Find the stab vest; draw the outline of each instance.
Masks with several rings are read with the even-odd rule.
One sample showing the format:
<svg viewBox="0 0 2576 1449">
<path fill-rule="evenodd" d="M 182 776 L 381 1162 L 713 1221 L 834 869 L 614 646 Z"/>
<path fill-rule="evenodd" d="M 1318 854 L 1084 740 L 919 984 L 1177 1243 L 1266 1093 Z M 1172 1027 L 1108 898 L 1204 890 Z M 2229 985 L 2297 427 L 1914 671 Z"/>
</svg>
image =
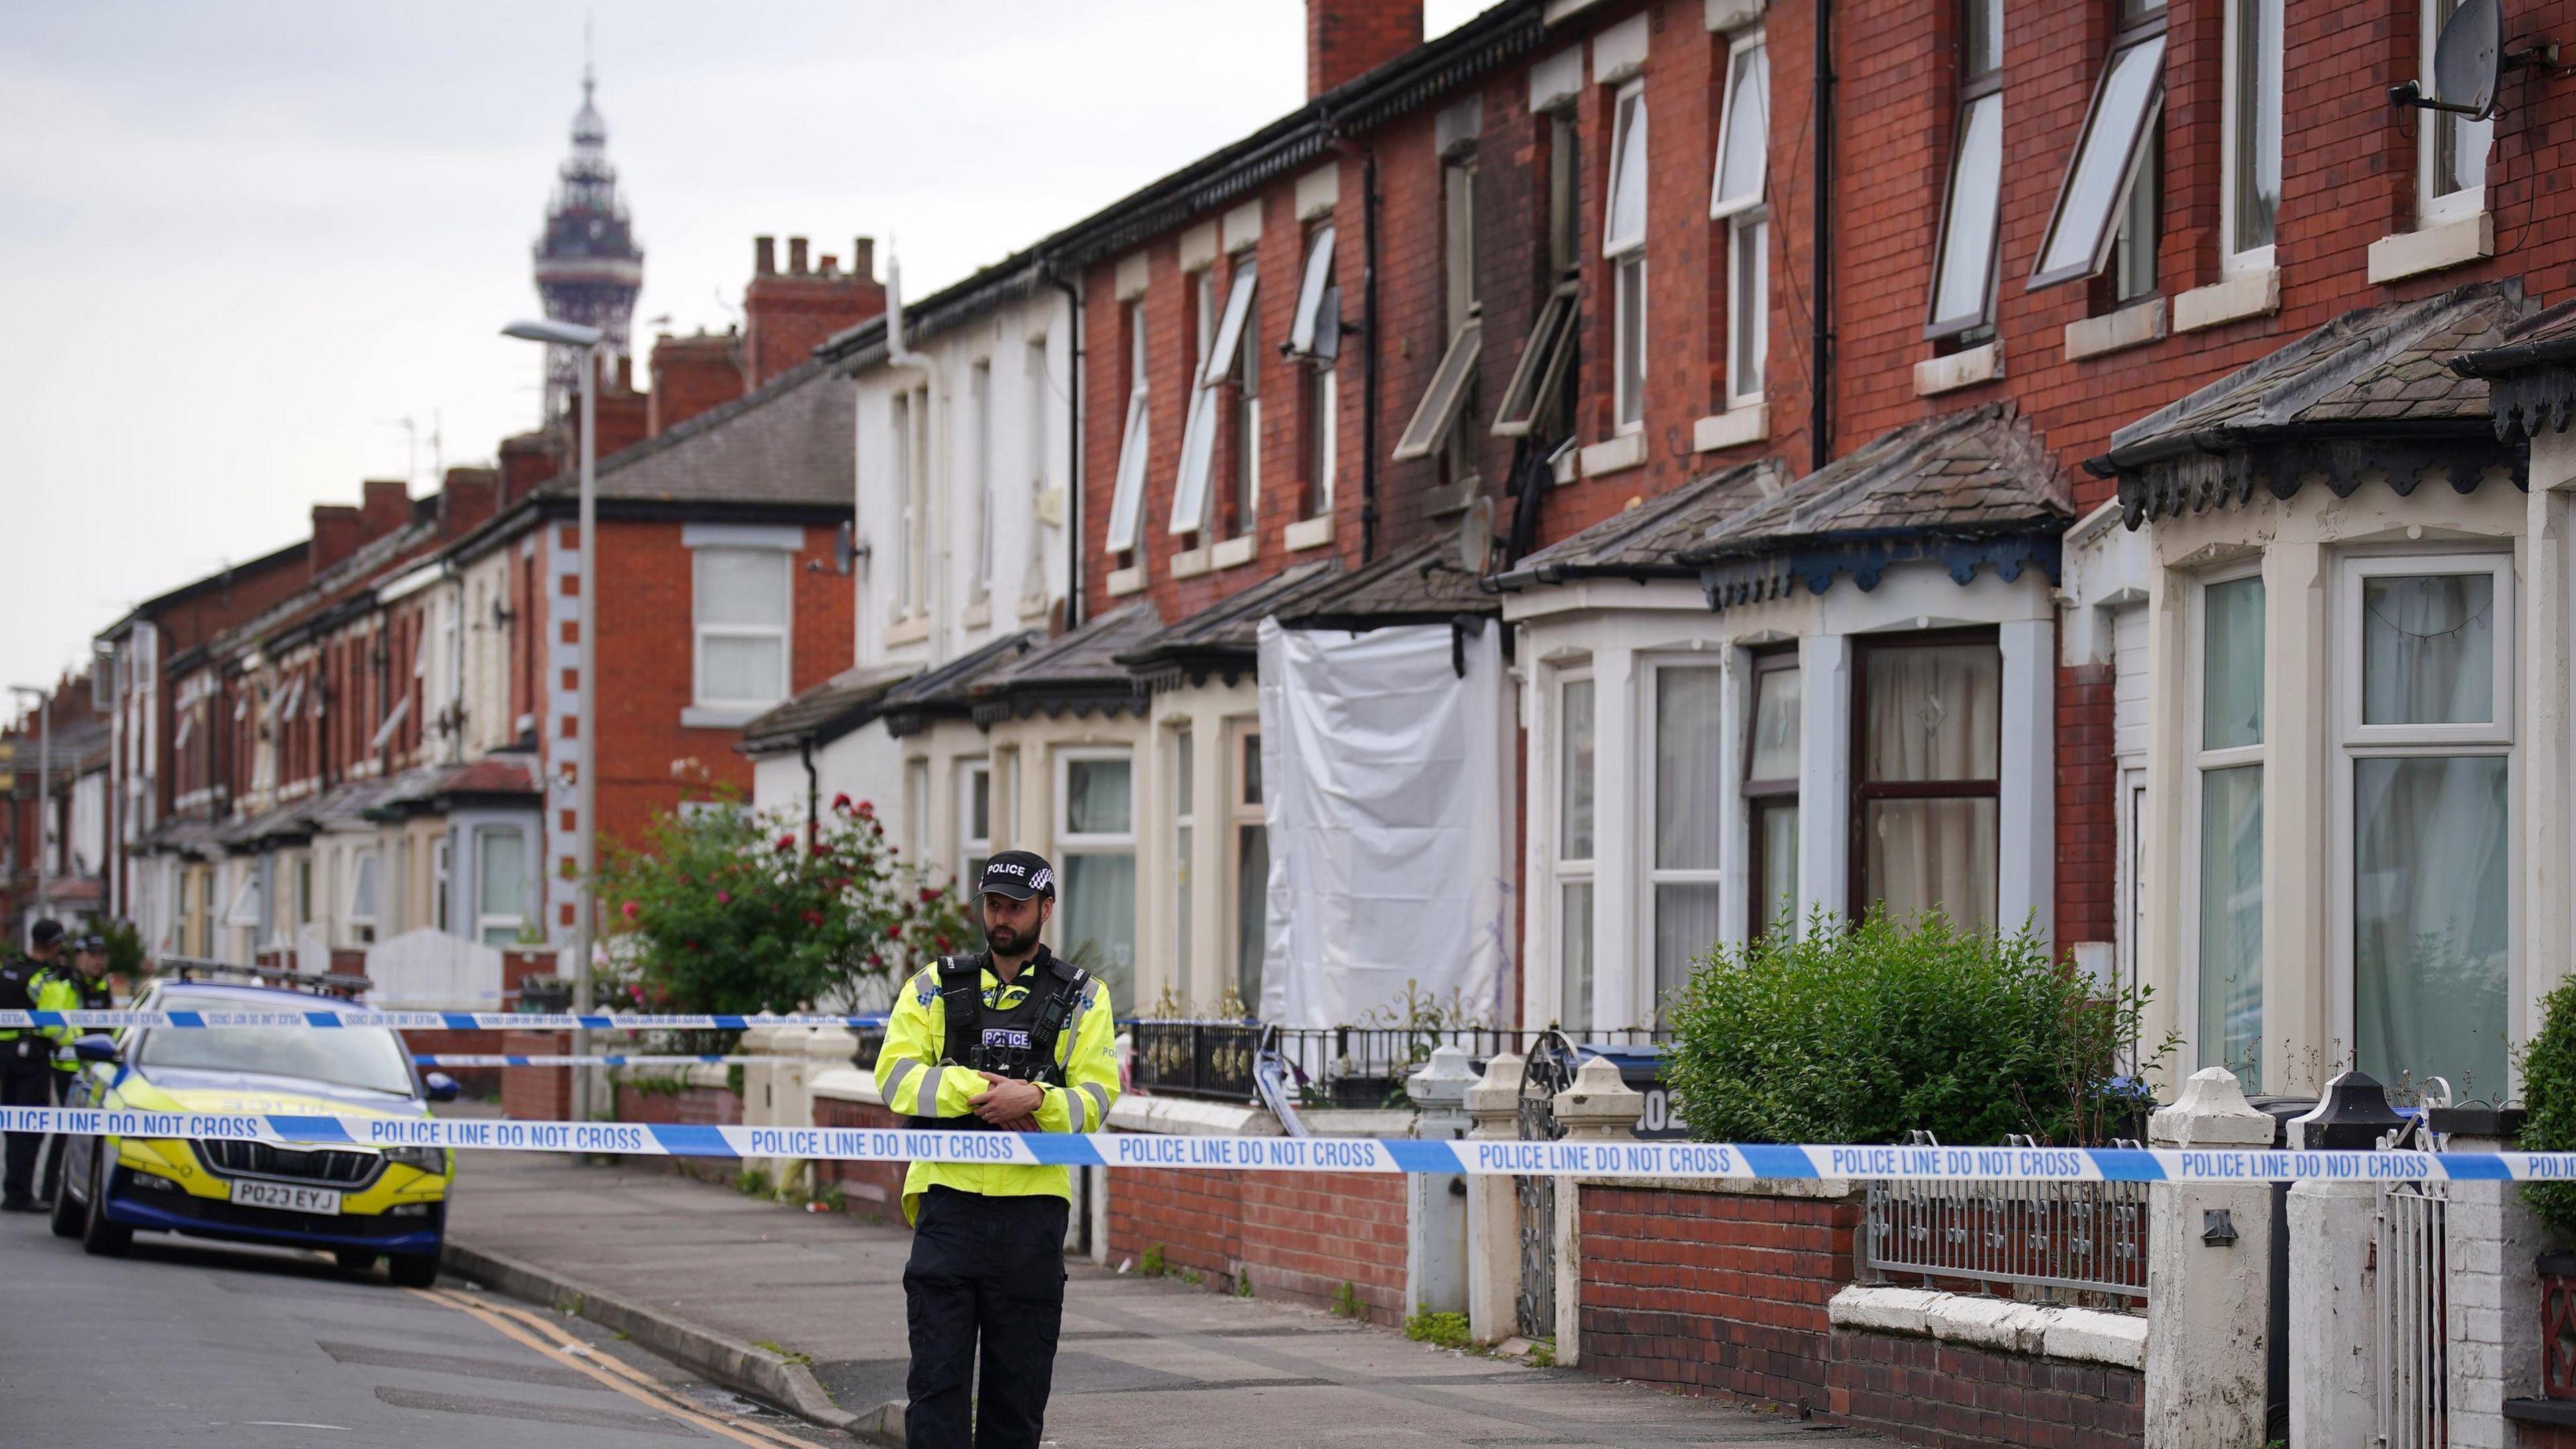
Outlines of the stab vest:
<svg viewBox="0 0 2576 1449">
<path fill-rule="evenodd" d="M 939 993 L 944 1019 L 944 1042 L 939 1065 L 964 1071 L 974 1059 L 985 1029 L 1015 1029 L 1029 1032 L 1029 1060 L 1035 1065 L 1026 1080 L 1063 1087 L 1063 1069 L 1056 1059 L 1056 1045 L 1089 983 L 1089 974 L 1041 948 L 1012 984 L 1029 983 L 1028 996 L 1008 1009 L 985 1006 L 980 982 L 990 953 L 946 956 L 939 959 Z M 908 1125 L 922 1130 L 993 1130 L 992 1125 L 970 1114 L 959 1119 L 912 1115 Z"/>
</svg>

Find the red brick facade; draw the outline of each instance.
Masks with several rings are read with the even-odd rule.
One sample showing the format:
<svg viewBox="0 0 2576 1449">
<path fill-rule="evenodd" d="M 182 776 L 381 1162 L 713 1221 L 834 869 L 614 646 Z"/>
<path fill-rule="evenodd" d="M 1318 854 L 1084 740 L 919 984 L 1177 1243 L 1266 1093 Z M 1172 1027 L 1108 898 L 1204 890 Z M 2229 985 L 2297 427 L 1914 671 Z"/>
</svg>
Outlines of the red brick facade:
<svg viewBox="0 0 2576 1449">
<path fill-rule="evenodd" d="M 1833 1336 L 1834 1419 L 1909 1442 L 1947 1449 L 1991 1449 L 2002 1444 L 2036 1449 L 2136 1449 L 2144 1440 L 2142 1374 L 2122 1368 L 2039 1359 L 1917 1337 L 1838 1330 Z"/>
<path fill-rule="evenodd" d="M 738 332 L 677 337 L 665 333 L 657 338 L 651 355 L 648 433 L 654 436 L 696 415 L 740 397 L 745 392 L 745 366 Z"/>
<path fill-rule="evenodd" d="M 1201 1272 L 1223 1289 L 1248 1279 L 1253 1295 L 1332 1308 L 1347 1287 L 1370 1321 L 1399 1325 L 1405 1317 L 1406 1227 L 1405 1179 L 1395 1174 L 1279 1173 L 1229 1174 L 1194 1170 L 1118 1169 L 1110 1173 L 1107 1239 L 1111 1258 L 1143 1260 L 1155 1249 L 1171 1270 Z"/>
</svg>

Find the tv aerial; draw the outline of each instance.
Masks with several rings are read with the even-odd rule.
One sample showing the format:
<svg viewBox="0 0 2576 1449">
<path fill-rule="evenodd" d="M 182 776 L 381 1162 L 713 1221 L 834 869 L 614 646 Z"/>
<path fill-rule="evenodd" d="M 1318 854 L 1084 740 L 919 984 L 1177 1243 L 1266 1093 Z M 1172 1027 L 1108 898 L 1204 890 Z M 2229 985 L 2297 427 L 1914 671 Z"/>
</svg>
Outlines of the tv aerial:
<svg viewBox="0 0 2576 1449">
<path fill-rule="evenodd" d="M 2420 82 L 2411 80 L 2391 88 L 2389 95 L 2393 104 L 2464 116 L 2479 122 L 2496 115 L 2499 84 L 2505 70 L 2534 68 L 2562 74 L 2556 42 L 2535 38 L 2520 48 L 2507 51 L 2501 0 L 2463 0 L 2442 26 L 2435 45 L 2431 64 L 2433 95 L 2426 95 Z"/>
</svg>

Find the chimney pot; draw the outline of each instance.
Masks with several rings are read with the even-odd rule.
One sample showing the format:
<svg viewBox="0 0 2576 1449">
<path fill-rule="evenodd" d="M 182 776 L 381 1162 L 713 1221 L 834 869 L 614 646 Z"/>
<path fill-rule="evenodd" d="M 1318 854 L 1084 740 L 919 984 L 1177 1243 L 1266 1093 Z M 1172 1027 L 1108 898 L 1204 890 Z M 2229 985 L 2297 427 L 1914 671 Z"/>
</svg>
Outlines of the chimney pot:
<svg viewBox="0 0 2576 1449">
<path fill-rule="evenodd" d="M 802 237 L 791 237 L 788 242 L 789 264 L 789 272 L 793 275 L 802 276 L 808 274 L 808 240 Z"/>
<path fill-rule="evenodd" d="M 755 236 L 755 274 L 763 276 L 774 274 L 776 270 L 775 257 L 775 237 L 765 236 Z"/>
<path fill-rule="evenodd" d="M 862 280 L 872 280 L 874 275 L 873 238 L 863 235 L 855 238 L 852 246 L 850 269 L 852 275 Z"/>
</svg>

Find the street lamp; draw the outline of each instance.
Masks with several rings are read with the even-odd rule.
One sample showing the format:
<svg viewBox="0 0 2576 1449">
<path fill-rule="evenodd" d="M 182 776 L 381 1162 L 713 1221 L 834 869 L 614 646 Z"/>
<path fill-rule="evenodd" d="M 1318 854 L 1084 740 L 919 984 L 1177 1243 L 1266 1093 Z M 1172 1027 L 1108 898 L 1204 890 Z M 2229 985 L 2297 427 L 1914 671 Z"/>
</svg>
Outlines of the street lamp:
<svg viewBox="0 0 2576 1449">
<path fill-rule="evenodd" d="M 12 693 L 21 696 L 34 696 L 39 713 L 40 730 L 39 788 L 37 805 L 38 830 L 36 917 L 50 915 L 50 838 L 51 834 L 50 795 L 50 692 L 42 687 L 29 685 L 10 685 Z"/>
<path fill-rule="evenodd" d="M 575 849 L 576 857 L 573 1007 L 578 1014 L 592 1009 L 592 936 L 595 911 L 595 836 L 596 636 L 600 612 L 597 601 L 595 471 L 595 403 L 604 332 L 598 328 L 547 319 L 521 319 L 504 326 L 502 336 L 580 350 L 582 357 L 579 430 L 578 559 L 580 609 L 577 640 Z M 577 1121 L 590 1119 L 591 1075 L 586 1065 L 573 1068 L 573 1110 Z M 588 1032 L 578 1029 L 572 1035 L 573 1055 L 589 1055 Z"/>
</svg>

